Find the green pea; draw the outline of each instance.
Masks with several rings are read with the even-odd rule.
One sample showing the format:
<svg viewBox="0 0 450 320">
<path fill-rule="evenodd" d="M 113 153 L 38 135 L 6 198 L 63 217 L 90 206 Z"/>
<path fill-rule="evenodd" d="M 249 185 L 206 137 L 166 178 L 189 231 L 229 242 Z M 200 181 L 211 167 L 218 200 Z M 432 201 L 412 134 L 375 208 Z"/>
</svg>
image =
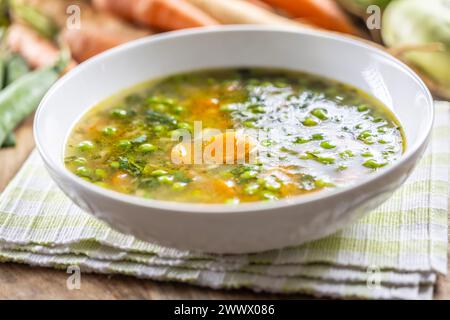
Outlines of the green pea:
<svg viewBox="0 0 450 320">
<path fill-rule="evenodd" d="M 111 136 L 116 134 L 117 132 L 117 128 L 108 126 L 109 127 L 106 127 L 102 129 L 102 133 L 108 136 Z"/>
<path fill-rule="evenodd" d="M 168 105 L 172 105 L 176 102 L 173 99 L 160 97 L 151 97 L 146 100 L 146 102 L 149 104 L 153 105 L 158 104 Z"/>
<path fill-rule="evenodd" d="M 260 187 L 259 184 L 255 183 L 251 183 L 247 185 L 246 185 L 244 189 L 244 193 L 248 195 L 253 195 L 258 191 Z"/>
<path fill-rule="evenodd" d="M 327 141 L 324 141 L 320 143 L 320 146 L 325 149 L 332 149 L 336 148 L 336 146 Z"/>
<path fill-rule="evenodd" d="M 368 138 L 372 136 L 372 133 L 368 130 L 361 132 L 358 137 L 359 140 L 363 140 Z"/>
<path fill-rule="evenodd" d="M 344 159 L 348 159 L 349 158 L 354 157 L 354 153 L 350 150 L 346 150 L 340 153 L 339 154 L 340 158 Z"/>
<path fill-rule="evenodd" d="M 314 134 L 311 136 L 312 140 L 316 140 L 317 141 L 322 140 L 324 139 L 324 135 L 319 133 L 320 134 Z"/>
<path fill-rule="evenodd" d="M 335 185 L 322 179 L 319 179 L 315 181 L 315 185 L 318 189 L 319 188 L 334 187 Z"/>
<path fill-rule="evenodd" d="M 114 169 L 118 169 L 120 167 L 120 163 L 117 161 L 113 161 L 110 163 L 110 167 Z"/>
<path fill-rule="evenodd" d="M 368 168 L 375 169 L 383 167 L 388 163 L 377 162 L 376 160 L 372 159 L 370 159 L 363 163 L 363 167 L 364 166 Z"/>
<path fill-rule="evenodd" d="M 186 188 L 187 184 L 188 183 L 182 182 L 177 182 L 172 185 L 172 189 L 176 191 L 180 191 Z"/>
<path fill-rule="evenodd" d="M 231 104 L 225 104 L 227 105 L 222 105 L 219 110 L 223 112 L 231 112 L 236 110 L 238 108 L 235 105 Z"/>
<path fill-rule="evenodd" d="M 318 122 L 311 118 L 307 118 L 302 122 L 304 126 L 310 127 L 318 125 Z"/>
<path fill-rule="evenodd" d="M 168 174 L 168 172 L 164 170 L 160 169 L 159 170 L 155 170 L 150 174 L 153 176 L 163 176 Z"/>
<path fill-rule="evenodd" d="M 295 144 L 303 144 L 307 143 L 311 141 L 312 140 L 301 137 L 297 137 L 294 141 Z"/>
<path fill-rule="evenodd" d="M 372 122 L 375 123 L 379 123 L 384 121 L 384 119 L 380 117 L 377 117 L 373 119 Z"/>
<path fill-rule="evenodd" d="M 265 147 L 267 147 L 272 146 L 273 142 L 272 140 L 265 140 L 261 142 L 261 145 Z"/>
<path fill-rule="evenodd" d="M 167 112 L 168 108 L 166 104 L 159 103 L 152 105 L 152 107 L 151 108 L 156 111 L 163 113 Z"/>
<path fill-rule="evenodd" d="M 327 120 L 328 118 L 327 114 L 327 110 L 322 108 L 316 108 L 311 111 L 311 114 L 318 118 L 318 119 L 323 120 Z"/>
<path fill-rule="evenodd" d="M 333 164 L 335 163 L 335 159 L 331 157 L 317 157 L 315 160 L 323 164 Z"/>
<path fill-rule="evenodd" d="M 131 141 L 127 140 L 120 140 L 118 143 L 118 147 L 122 149 L 129 149 L 132 145 Z"/>
<path fill-rule="evenodd" d="M 92 169 L 89 168 L 84 166 L 83 166 L 76 168 L 76 174 L 81 177 L 90 177 L 92 173 Z"/>
<path fill-rule="evenodd" d="M 81 141 L 77 146 L 77 148 L 81 151 L 89 151 L 93 149 L 94 149 L 94 143 L 92 141 L 86 140 L 85 141 Z"/>
<path fill-rule="evenodd" d="M 159 133 L 163 132 L 167 130 L 167 127 L 162 125 L 157 125 L 153 127 L 153 131 L 157 133 Z"/>
<path fill-rule="evenodd" d="M 192 131 L 192 127 L 191 124 L 183 122 L 181 122 L 177 124 L 177 126 L 179 129 L 183 129 L 187 130 Z"/>
<path fill-rule="evenodd" d="M 255 123 L 254 125 L 254 121 L 253 121 L 248 120 L 247 122 L 246 120 L 243 124 L 245 127 L 250 128 L 256 128 Z"/>
<path fill-rule="evenodd" d="M 303 154 L 302 154 L 298 157 L 303 160 L 308 160 L 313 158 L 307 153 Z"/>
<path fill-rule="evenodd" d="M 86 164 L 87 164 L 87 159 L 83 157 L 80 157 L 76 158 L 74 161 L 73 159 L 73 163 L 77 165 L 82 166 Z"/>
<path fill-rule="evenodd" d="M 185 110 L 186 109 L 182 106 L 176 106 L 174 109 L 174 113 L 179 114 L 183 113 Z"/>
<path fill-rule="evenodd" d="M 369 109 L 367 105 L 363 104 L 361 106 L 360 104 L 357 108 L 358 112 L 364 112 L 368 110 Z"/>
<path fill-rule="evenodd" d="M 266 112 L 265 108 L 261 105 L 257 104 L 253 104 L 255 105 L 251 105 L 247 108 L 253 113 L 258 114 L 262 114 Z"/>
<path fill-rule="evenodd" d="M 157 148 L 155 145 L 148 143 L 144 143 L 146 144 L 142 144 L 138 147 L 138 151 L 144 153 L 152 152 L 158 149 Z"/>
<path fill-rule="evenodd" d="M 112 109 L 111 116 L 112 116 L 116 118 L 122 119 L 127 117 L 127 111 L 123 109 L 114 109 L 113 111 Z"/>
<path fill-rule="evenodd" d="M 318 155 L 317 152 L 305 152 L 307 153 L 302 155 L 301 154 L 300 159 L 306 160 L 311 159 L 323 164 L 333 164 L 335 163 L 335 159 L 331 157 L 321 156 Z"/>
<path fill-rule="evenodd" d="M 243 179 L 247 180 L 252 179 L 257 177 L 258 173 L 257 171 L 249 170 L 251 171 L 246 171 L 240 175 L 240 178 Z"/>
<path fill-rule="evenodd" d="M 95 169 L 95 176 L 99 178 L 104 179 L 107 177 L 107 172 L 105 170 L 101 169 Z"/>
<path fill-rule="evenodd" d="M 165 184 L 172 184 L 174 179 L 174 178 L 175 177 L 166 175 L 162 175 L 157 178 L 160 183 Z"/>
</svg>

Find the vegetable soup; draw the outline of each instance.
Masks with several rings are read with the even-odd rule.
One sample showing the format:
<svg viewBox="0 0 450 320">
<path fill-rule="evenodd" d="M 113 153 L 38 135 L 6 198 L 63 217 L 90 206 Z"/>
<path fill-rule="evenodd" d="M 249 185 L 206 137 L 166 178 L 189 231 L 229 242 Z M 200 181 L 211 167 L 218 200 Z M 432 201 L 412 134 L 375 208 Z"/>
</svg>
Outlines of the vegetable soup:
<svg viewBox="0 0 450 320">
<path fill-rule="evenodd" d="M 337 188 L 356 182 L 397 160 L 405 150 L 405 139 L 398 121 L 392 113 L 376 99 L 351 86 L 314 75 L 283 70 L 239 68 L 200 71 L 175 75 L 141 84 L 118 94 L 92 108 L 75 126 L 68 139 L 65 152 L 65 164 L 68 169 L 85 180 L 115 191 L 151 199 L 200 203 L 235 203 L 278 199 L 308 194 L 322 190 Z"/>
</svg>

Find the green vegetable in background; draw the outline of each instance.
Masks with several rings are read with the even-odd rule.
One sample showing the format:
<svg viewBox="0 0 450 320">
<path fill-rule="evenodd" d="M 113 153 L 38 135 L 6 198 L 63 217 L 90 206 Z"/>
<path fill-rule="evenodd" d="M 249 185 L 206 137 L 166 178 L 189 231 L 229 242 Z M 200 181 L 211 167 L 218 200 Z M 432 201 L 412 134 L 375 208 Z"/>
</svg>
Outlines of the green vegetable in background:
<svg viewBox="0 0 450 320">
<path fill-rule="evenodd" d="M 5 62 L 5 59 L 0 59 L 0 70 L 1 68 L 0 76 L 2 80 L 1 87 L 7 86 L 14 82 L 23 76 L 30 72 L 28 65 L 24 59 L 20 56 L 16 54 L 12 54 Z M 16 140 L 14 132 L 10 132 L 6 137 L 1 147 L 4 148 L 14 147 L 16 144 Z"/>
<path fill-rule="evenodd" d="M 5 5 L 5 1 L 0 1 L 0 11 L 1 9 L 0 18 L 0 23 L 2 26 L 0 28 L 0 89 L 4 88 L 6 84 L 6 65 L 7 67 L 6 51 L 3 44 L 3 41 L 6 30 L 3 24 L 7 22 L 7 17 L 3 14 L 3 10 Z M 1 148 L 15 147 L 16 141 L 15 136 L 13 132 L 9 132 L 4 141 L 1 145 L 0 143 Z"/>
<path fill-rule="evenodd" d="M 0 0 L 0 25 L 1 27 L 5 27 L 9 25 L 10 24 L 9 9 L 9 1 L 7 0 Z"/>
<path fill-rule="evenodd" d="M 383 9 L 393 0 L 338 0 L 339 4 L 343 6 L 346 9 L 354 14 L 362 17 L 366 17 L 367 13 L 367 8 L 371 5 L 376 5 Z"/>
<path fill-rule="evenodd" d="M 6 80 L 6 59 L 0 55 L 0 90 L 5 86 Z"/>
<path fill-rule="evenodd" d="M 11 84 L 26 74 L 30 72 L 30 69 L 27 63 L 20 55 L 16 54 L 12 54 L 10 58 L 8 60 L 6 64 L 6 75 L 5 79 L 6 85 L 7 86 Z"/>
<path fill-rule="evenodd" d="M 29 25 L 33 29 L 37 31 L 40 35 L 46 38 L 52 39 L 56 37 L 58 33 L 58 27 L 54 21 L 37 10 L 31 6 L 27 5 L 23 1 L 19 0 L 10 0 L 10 4 L 13 13 L 13 17 Z"/>
<path fill-rule="evenodd" d="M 390 47 L 410 46 L 412 48 L 404 53 L 402 58 L 416 67 L 437 86 L 436 91 L 446 97 L 450 97 L 450 0 L 395 0 L 386 9 L 383 16 L 382 29 L 382 36 L 385 43 Z M 414 50 L 413 45 L 421 46 L 434 43 L 438 43 L 442 44 L 442 51 L 427 52 L 419 50 Z"/>
<path fill-rule="evenodd" d="M 0 88 L 4 88 L 6 81 L 6 67 L 7 63 L 5 58 L 4 57 L 0 57 Z M 14 133 L 10 132 L 5 139 L 4 144 L 0 144 L 2 149 L 3 148 L 14 147 L 16 142 L 15 139 Z"/>
<path fill-rule="evenodd" d="M 10 85 L 0 92 L 0 146 L 4 142 L 8 134 L 25 118 L 34 111 L 47 91 L 58 78 L 63 64 L 59 63 L 57 66 L 49 67 L 34 71 L 22 77 Z"/>
</svg>

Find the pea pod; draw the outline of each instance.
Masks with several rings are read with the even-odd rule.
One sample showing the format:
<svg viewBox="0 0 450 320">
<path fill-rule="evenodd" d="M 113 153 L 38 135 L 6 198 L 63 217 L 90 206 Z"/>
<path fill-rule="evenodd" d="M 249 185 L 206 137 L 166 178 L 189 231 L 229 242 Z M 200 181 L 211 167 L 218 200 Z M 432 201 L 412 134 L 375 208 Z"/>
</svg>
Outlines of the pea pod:
<svg viewBox="0 0 450 320">
<path fill-rule="evenodd" d="M 55 38 L 58 33 L 58 28 L 55 22 L 50 18 L 43 14 L 38 10 L 31 6 L 26 4 L 20 0 L 12 0 L 11 3 L 12 10 L 14 17 L 28 25 L 42 36 L 51 39 Z"/>
<path fill-rule="evenodd" d="M 58 78 L 60 69 L 59 67 L 48 67 L 34 71 L 22 77 L 10 85 L 0 92 L 0 145 L 2 145 L 9 133 L 25 118 L 34 111 L 49 88 L 55 83 Z"/>
<path fill-rule="evenodd" d="M 21 77 L 28 73 L 30 70 L 25 60 L 19 55 L 15 54 L 9 57 L 5 64 L 5 59 L 0 59 L 0 67 L 1 71 L 0 74 L 1 82 L 1 87 L 7 86 Z M 14 133 L 10 132 L 1 146 L 3 148 L 15 147 L 16 143 L 16 139 Z"/>
<path fill-rule="evenodd" d="M 0 59 L 0 88 L 2 88 L 5 86 L 6 66 L 5 59 L 1 58 Z M 5 139 L 5 140 L 2 145 L 1 143 L 1 148 L 15 147 L 16 141 L 15 136 L 13 132 L 10 132 Z"/>
<path fill-rule="evenodd" d="M 4 58 L 2 57 L 0 57 L 0 90 L 5 87 L 6 79 L 6 63 Z"/>
<path fill-rule="evenodd" d="M 30 72 L 30 69 L 27 63 L 21 56 L 17 54 L 13 54 L 8 60 L 6 64 L 6 74 L 5 81 L 6 86 L 7 86 L 14 82 L 26 74 Z"/>
<path fill-rule="evenodd" d="M 12 132 L 10 132 L 6 137 L 1 147 L 2 148 L 8 148 L 15 147 L 16 145 L 16 138 L 14 133 Z"/>
<path fill-rule="evenodd" d="M 436 43 L 441 43 L 442 51 L 427 52 L 411 49 L 404 53 L 402 57 L 406 61 L 416 67 L 427 79 L 431 80 L 432 84 L 431 88 L 437 88 L 436 92 L 444 96 L 450 97 L 450 0 L 398 0 L 393 2 L 387 7 L 383 16 L 382 31 L 383 40 L 390 47 L 397 47 L 416 45 L 418 46 Z"/>
</svg>

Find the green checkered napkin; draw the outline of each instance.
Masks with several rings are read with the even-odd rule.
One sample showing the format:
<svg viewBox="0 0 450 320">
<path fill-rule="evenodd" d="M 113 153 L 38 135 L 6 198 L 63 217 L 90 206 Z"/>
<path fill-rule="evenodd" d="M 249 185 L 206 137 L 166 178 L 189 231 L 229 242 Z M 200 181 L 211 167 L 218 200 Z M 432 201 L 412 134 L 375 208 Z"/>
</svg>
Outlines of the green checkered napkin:
<svg viewBox="0 0 450 320">
<path fill-rule="evenodd" d="M 38 155 L 35 151 L 0 197 L 0 259 L 36 265 L 64 268 L 70 265 L 80 265 L 84 271 L 104 273 L 117 273 L 158 280 L 177 281 L 215 288 L 247 288 L 257 291 L 266 291 L 280 293 L 304 293 L 324 296 L 374 298 L 431 298 L 438 273 L 447 273 L 447 216 L 449 191 L 450 103 L 436 103 L 437 114 L 431 146 L 410 179 L 390 200 L 358 222 L 327 238 L 296 247 L 256 254 L 219 256 L 178 250 L 140 241 L 130 236 L 120 234 L 74 205 L 56 186 L 47 174 Z"/>
</svg>

